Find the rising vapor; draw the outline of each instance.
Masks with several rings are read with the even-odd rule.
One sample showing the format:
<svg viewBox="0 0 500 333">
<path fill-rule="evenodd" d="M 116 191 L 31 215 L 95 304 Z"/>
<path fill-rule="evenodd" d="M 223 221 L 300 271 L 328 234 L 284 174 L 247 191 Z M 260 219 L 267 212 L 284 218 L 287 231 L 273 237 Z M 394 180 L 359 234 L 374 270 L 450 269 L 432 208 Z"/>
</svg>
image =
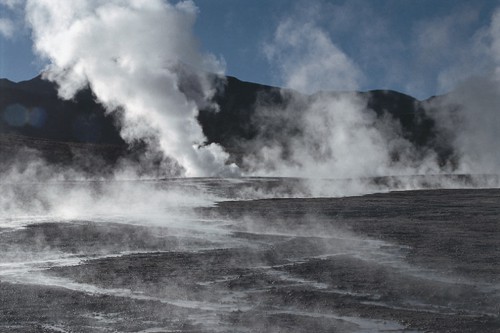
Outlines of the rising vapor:
<svg viewBox="0 0 500 333">
<path fill-rule="evenodd" d="M 219 145 L 204 145 L 205 138 L 197 121 L 198 106 L 192 98 L 187 98 L 180 88 L 181 81 L 195 91 L 199 100 L 209 99 L 214 90 L 206 72 L 221 73 L 223 69 L 220 62 L 214 56 L 201 54 L 198 48 L 198 43 L 192 32 L 198 10 L 192 1 L 183 1 L 174 5 L 161 0 L 134 1 L 120 0 L 107 1 L 101 0 L 56 1 L 48 0 L 29 0 L 26 5 L 26 17 L 32 28 L 35 51 L 49 63 L 45 73 L 46 78 L 58 84 L 60 96 L 70 100 L 79 90 L 90 86 L 97 100 L 105 106 L 108 112 L 118 114 L 121 125 L 121 135 L 129 143 L 139 140 L 150 141 L 157 139 L 161 149 L 169 158 L 173 158 L 182 168 L 185 176 L 209 176 L 234 174 L 238 169 L 233 165 L 226 165 L 227 155 Z"/>
<path fill-rule="evenodd" d="M 7 331 L 88 332 L 284 332 L 493 331 L 499 327 L 498 306 L 500 299 L 499 268 L 490 264 L 498 261 L 498 225 L 500 190 L 462 190 L 466 187 L 500 186 L 500 157 L 497 140 L 500 129 L 500 10 L 496 13 L 488 31 L 490 58 L 498 70 L 487 78 L 476 78 L 463 82 L 455 92 L 421 102 L 401 93 L 386 91 L 359 92 L 364 76 L 360 66 L 311 17 L 283 19 L 264 52 L 279 75 L 283 89 L 243 82 L 223 75 L 222 61 L 200 51 L 193 30 L 198 10 L 193 1 L 129 0 L 0 0 L 9 6 L 24 6 L 36 53 L 47 61 L 44 77 L 57 84 L 59 97 L 75 100 L 75 111 L 89 106 L 102 114 L 100 106 L 79 98 L 79 91 L 94 97 L 117 122 L 127 146 L 112 132 L 119 145 L 102 139 L 67 143 L 73 136 L 46 139 L 39 151 L 6 141 L 7 149 L 0 151 L 10 159 L 0 165 L 0 323 Z M 14 128 L 38 124 L 34 110 L 48 114 L 55 109 L 10 104 L 3 115 Z M 103 142 L 127 151 L 108 162 L 91 155 Z M 68 143 L 67 156 L 51 162 L 46 156 L 58 155 L 56 145 Z M 436 190 L 360 196 L 368 193 L 424 188 Z M 50 93 L 47 105 L 58 103 L 53 85 L 43 81 Z M 33 86 L 42 91 L 38 77 Z"/>
<path fill-rule="evenodd" d="M 273 141 L 253 144 L 262 148 L 245 160 L 246 166 L 258 175 L 286 176 L 308 178 L 334 178 L 338 179 L 435 173 L 440 171 L 436 151 L 421 152 L 402 135 L 401 124 L 389 114 L 379 115 L 368 107 L 369 98 L 368 94 L 346 93 L 360 88 L 364 76 L 357 64 L 329 37 L 328 33 L 314 23 L 314 16 L 306 20 L 293 17 L 286 19 L 277 26 L 272 43 L 265 45 L 264 52 L 271 63 L 277 68 L 282 86 L 311 94 L 303 97 L 286 90 L 282 90 L 283 105 L 270 105 L 264 101 L 257 103 L 257 121 L 262 128 L 284 123 L 295 129 L 295 135 L 291 136 L 285 131 Z M 324 90 L 344 91 L 339 93 L 329 93 Z"/>
<path fill-rule="evenodd" d="M 459 82 L 457 86 L 452 92 L 434 99 L 430 99 L 426 108 L 428 113 L 435 119 L 440 131 L 452 141 L 456 156 L 459 161 L 458 172 L 475 174 L 482 173 L 497 174 L 500 167 L 500 153 L 497 142 L 500 128 L 500 7 L 492 16 L 490 26 L 480 31 L 487 42 L 482 47 L 486 50 L 482 61 L 491 69 L 486 74 L 472 76 Z M 466 68 L 460 69 L 467 73 Z"/>
<path fill-rule="evenodd" d="M 317 92 L 333 84 L 333 90 L 347 91 L 358 88 L 362 85 L 363 74 L 355 62 L 329 37 L 328 33 L 315 24 L 314 16 L 307 20 L 295 17 L 285 19 L 277 27 L 272 42 L 265 45 L 264 53 L 277 69 L 282 86 L 311 94 L 304 98 L 284 89 L 281 93 L 284 103 L 277 105 L 270 104 L 264 95 L 261 102 L 257 104 L 256 121 L 261 128 L 283 128 L 286 123 L 289 129 L 282 131 L 271 140 L 262 137 L 247 145 L 254 152 L 243 161 L 255 175 L 289 176 L 308 178 L 319 178 L 356 179 L 385 176 L 456 174 L 496 174 L 500 163 L 496 140 L 500 122 L 498 109 L 500 92 L 499 62 L 500 14 L 497 10 L 487 31 L 489 41 L 487 63 L 493 63 L 496 73 L 482 78 L 472 78 L 463 82 L 451 93 L 427 100 L 419 115 L 435 122 L 436 129 L 430 146 L 418 147 L 405 136 L 400 122 L 388 113 L 379 114 L 369 108 L 369 94 Z M 454 154 L 448 161 L 443 162 L 440 156 L 442 147 L 450 147 Z M 419 188 L 419 184 L 407 184 L 406 188 Z M 415 111 L 400 109 L 401 113 Z M 442 186 L 453 186 L 450 182 Z"/>
<path fill-rule="evenodd" d="M 271 42 L 266 44 L 263 51 L 272 65 L 277 69 L 282 86 L 311 94 L 305 97 L 286 90 L 281 91 L 283 103 L 279 105 L 257 100 L 254 125 L 260 128 L 274 128 L 272 139 L 257 136 L 241 144 L 246 153 L 241 162 L 244 172 L 228 162 L 228 155 L 221 146 L 214 143 L 208 145 L 197 118 L 199 109 L 218 107 L 211 102 L 215 94 L 220 92 L 220 79 L 206 73 L 222 73 L 224 67 L 213 55 L 201 54 L 192 30 L 198 10 L 192 1 L 183 1 L 174 5 L 164 1 L 82 0 L 72 2 L 31 0 L 26 2 L 26 17 L 33 31 L 35 51 L 49 62 L 44 76 L 58 84 L 61 98 L 72 98 L 79 90 L 90 87 L 98 101 L 117 117 L 121 126 L 121 135 L 127 142 L 146 141 L 153 151 L 157 147 L 173 161 L 162 164 L 165 169 L 178 167 L 182 170 L 172 174 L 188 176 L 221 176 L 236 175 L 350 179 L 387 176 L 420 175 L 447 173 L 494 173 L 499 162 L 494 144 L 498 79 L 484 81 L 484 88 L 472 83 L 471 88 L 466 84 L 455 93 L 428 102 L 425 113 L 435 121 L 441 134 L 436 136 L 436 141 L 451 142 L 455 156 L 454 164 L 440 162 L 440 152 L 433 147 L 419 148 L 404 135 L 400 122 L 387 113 L 379 114 L 370 108 L 367 95 L 352 93 L 325 93 L 318 90 L 352 90 L 361 88 L 364 75 L 359 67 L 325 31 L 315 23 L 313 14 L 300 19 L 289 17 L 278 24 Z M 498 63 L 498 12 L 492 19 L 488 32 L 491 41 L 488 46 L 491 61 Z"/>
</svg>

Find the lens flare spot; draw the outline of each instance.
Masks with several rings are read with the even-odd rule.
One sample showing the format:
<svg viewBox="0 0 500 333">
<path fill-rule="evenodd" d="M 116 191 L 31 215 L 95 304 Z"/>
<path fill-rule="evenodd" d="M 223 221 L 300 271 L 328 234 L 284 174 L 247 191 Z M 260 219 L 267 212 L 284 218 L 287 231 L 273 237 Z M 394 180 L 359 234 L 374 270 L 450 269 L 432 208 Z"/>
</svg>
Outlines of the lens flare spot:
<svg viewBox="0 0 500 333">
<path fill-rule="evenodd" d="M 8 125 L 15 127 L 21 127 L 27 124 L 29 120 L 29 112 L 27 108 L 20 104 L 13 104 L 8 106 L 4 109 L 3 116 L 4 120 L 6 121 Z"/>
<path fill-rule="evenodd" d="M 29 115 L 29 124 L 34 127 L 39 128 L 43 127 L 45 125 L 47 118 L 47 112 L 41 107 L 36 107 L 32 109 L 31 108 Z"/>
</svg>

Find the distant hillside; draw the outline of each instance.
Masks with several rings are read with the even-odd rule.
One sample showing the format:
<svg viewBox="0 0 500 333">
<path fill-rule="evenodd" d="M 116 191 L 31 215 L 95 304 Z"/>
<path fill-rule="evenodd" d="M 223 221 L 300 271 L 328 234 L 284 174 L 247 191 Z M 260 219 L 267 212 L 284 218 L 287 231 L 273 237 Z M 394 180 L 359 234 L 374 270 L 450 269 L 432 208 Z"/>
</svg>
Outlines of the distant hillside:
<svg viewBox="0 0 500 333">
<path fill-rule="evenodd" d="M 420 101 L 410 96 L 395 91 L 385 90 L 376 90 L 365 92 L 323 92 L 312 95 L 304 95 L 294 91 L 241 81 L 233 77 L 227 77 L 225 89 L 220 91 L 214 99 L 221 109 L 217 112 L 210 110 L 201 110 L 198 118 L 208 142 L 215 142 L 221 144 L 231 155 L 237 163 L 241 162 L 241 158 L 268 143 L 281 144 L 286 152 L 288 148 L 289 138 L 300 134 L 301 128 L 300 120 L 302 111 L 318 97 L 327 96 L 356 95 L 367 100 L 367 108 L 373 110 L 379 119 L 389 116 L 393 118 L 401 127 L 403 137 L 412 143 L 416 149 L 423 152 L 431 149 L 436 151 L 441 164 L 449 163 L 453 156 L 453 152 L 447 143 L 437 139 L 439 133 L 433 119 L 426 115 L 423 107 L 426 101 Z M 273 115 L 269 115 L 265 110 L 272 110 Z M 292 115 L 284 114 L 288 112 L 296 112 Z"/>
<path fill-rule="evenodd" d="M 138 147 L 129 148 L 121 138 L 115 121 L 112 116 L 106 114 L 102 106 L 94 101 L 92 93 L 89 89 L 82 91 L 71 101 L 64 101 L 58 98 L 55 85 L 38 76 L 30 80 L 16 83 L 4 79 L 0 81 L 0 152 L 2 160 L 6 160 L 22 147 L 38 150 L 47 160 L 58 163 L 73 163 L 80 159 L 82 150 L 99 156 L 111 164 Z M 263 116 L 258 112 L 256 106 L 261 105 L 284 112 L 291 99 L 305 103 L 318 95 L 310 96 L 273 87 L 240 81 L 234 77 L 218 78 L 225 82 L 214 98 L 220 109 L 216 112 L 206 109 L 200 111 L 198 119 L 209 144 L 213 142 L 220 144 L 230 153 L 232 161 L 241 163 L 242 157 L 256 149 L 256 144 L 265 144 L 267 140 L 274 140 L 299 133 L 301 128 L 292 122 L 270 122 L 264 127 L 258 118 Z M 401 124 L 403 137 L 411 142 L 419 149 L 433 149 L 438 152 L 440 160 L 444 163 L 452 156 L 452 151 L 445 145 L 436 143 L 436 131 L 434 121 L 425 115 L 421 102 L 410 96 L 393 91 L 377 90 L 368 92 L 350 93 L 320 93 L 324 94 L 357 94 L 368 98 L 368 107 L 376 112 L 379 117 L 390 115 Z M 282 144 L 286 150 L 287 143 L 283 140 Z M 259 142 L 254 142 L 254 138 L 259 138 Z"/>
<path fill-rule="evenodd" d="M 124 143 L 114 125 L 112 117 L 106 115 L 101 106 L 94 101 L 92 94 L 89 90 L 82 91 L 71 101 L 65 101 L 58 98 L 56 87 L 53 83 L 47 81 L 38 76 L 31 80 L 15 83 L 5 80 L 0 83 L 0 110 L 2 110 L 2 116 L 0 120 L 0 133 L 5 134 L 13 134 L 42 139 L 67 142 L 123 145 Z"/>
</svg>

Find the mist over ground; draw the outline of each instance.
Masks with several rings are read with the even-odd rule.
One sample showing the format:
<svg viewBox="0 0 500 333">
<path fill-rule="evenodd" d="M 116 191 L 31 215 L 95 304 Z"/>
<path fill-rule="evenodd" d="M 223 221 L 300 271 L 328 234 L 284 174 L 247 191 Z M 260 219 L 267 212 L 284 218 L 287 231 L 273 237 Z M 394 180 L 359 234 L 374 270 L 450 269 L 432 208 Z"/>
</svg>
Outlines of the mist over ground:
<svg viewBox="0 0 500 333">
<path fill-rule="evenodd" d="M 10 9 L 21 11 L 31 32 L 35 52 L 47 65 L 40 77 L 20 83 L 1 81 L 2 118 L 0 125 L 0 245 L 3 255 L 0 265 L 0 329 L 9 331 L 84 332 L 234 332 L 321 332 L 424 331 L 469 332 L 498 330 L 500 290 L 498 278 L 498 197 L 500 156 L 498 152 L 500 72 L 500 10 L 495 11 L 488 26 L 477 32 L 487 71 L 458 82 L 451 92 L 422 100 L 390 90 L 359 91 L 366 74 L 315 20 L 319 7 L 314 7 L 301 18 L 292 15 L 280 21 L 272 38 L 263 44 L 263 53 L 282 83 L 281 88 L 248 83 L 226 75 L 224 58 L 203 51 L 193 31 L 199 11 L 194 1 L 129 0 L 3 1 Z"/>
<path fill-rule="evenodd" d="M 102 108 L 111 120 L 99 119 L 98 124 L 112 124 L 128 146 L 141 146 L 143 150 L 134 168 L 120 165 L 117 169 L 142 169 L 138 176 L 149 172 L 142 165 L 151 164 L 162 170 L 161 176 L 268 176 L 342 179 L 407 175 L 431 175 L 447 173 L 495 174 L 498 161 L 494 140 L 498 126 L 496 106 L 498 99 L 498 12 L 494 12 L 489 25 L 481 30 L 481 48 L 490 69 L 481 76 L 458 82 L 453 92 L 419 102 L 379 91 L 357 93 L 364 75 L 356 64 L 314 19 L 320 17 L 320 4 L 308 8 L 302 17 L 291 16 L 280 20 L 272 39 L 263 44 L 264 55 L 275 67 L 284 89 L 261 89 L 249 92 L 231 87 L 235 80 L 224 78 L 224 60 L 201 50 L 192 30 L 199 11 L 194 2 L 188 1 L 173 3 L 155 0 L 146 3 L 130 1 L 79 1 L 73 4 L 62 4 L 52 1 L 21 1 L 8 5 L 23 11 L 32 34 L 34 50 L 47 64 L 42 77 L 56 84 L 59 98 L 81 100 L 80 96 L 87 93 L 88 106 Z M 27 127 L 16 123 L 16 109 L 8 105 L 3 119 L 12 127 Z M 239 131 L 223 130 L 225 120 L 237 119 L 233 124 Z M 46 117 L 43 110 L 29 113 L 34 119 Z"/>
</svg>

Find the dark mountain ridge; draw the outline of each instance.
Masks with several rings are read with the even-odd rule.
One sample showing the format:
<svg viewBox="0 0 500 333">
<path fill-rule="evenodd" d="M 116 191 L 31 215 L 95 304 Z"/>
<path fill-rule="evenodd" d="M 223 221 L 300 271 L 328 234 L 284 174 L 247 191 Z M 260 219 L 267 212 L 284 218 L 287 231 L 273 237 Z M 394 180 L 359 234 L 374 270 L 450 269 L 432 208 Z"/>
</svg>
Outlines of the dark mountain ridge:
<svg viewBox="0 0 500 333">
<path fill-rule="evenodd" d="M 400 124 L 403 137 L 419 149 L 424 150 L 432 149 L 437 152 L 441 163 L 447 163 L 453 154 L 446 144 L 438 143 L 436 139 L 436 128 L 434 120 L 426 115 L 423 106 L 425 102 L 395 91 L 385 90 L 376 90 L 365 92 L 351 92 L 337 93 L 323 92 L 312 95 L 305 95 L 297 92 L 259 84 L 241 81 L 233 77 L 219 77 L 224 88 L 218 90 L 212 100 L 219 106 L 218 112 L 206 106 L 200 110 L 198 118 L 208 143 L 218 143 L 230 154 L 232 162 L 241 164 L 243 157 L 267 142 L 284 141 L 278 143 L 287 149 L 284 138 L 298 134 L 302 129 L 284 113 L 291 111 L 286 107 L 292 102 L 299 105 L 296 112 L 300 112 L 301 103 L 305 106 L 320 95 L 353 94 L 367 99 L 367 107 L 375 112 L 378 118 L 390 116 Z M 46 160 L 57 163 L 75 163 L 81 151 L 102 157 L 109 165 L 115 163 L 121 156 L 135 154 L 143 148 L 140 143 L 132 147 L 126 144 L 120 136 L 118 122 L 96 101 L 90 89 L 81 90 L 71 101 L 62 100 L 58 97 L 56 85 L 38 76 L 30 80 L 15 83 L 5 79 L 0 80 L 0 155 L 3 162 L 7 160 L 23 146 L 39 151 Z M 273 122 L 266 118 L 267 123 L 264 127 L 262 121 L 263 114 L 258 106 L 265 106 L 265 109 L 273 109 L 278 116 Z"/>
</svg>

